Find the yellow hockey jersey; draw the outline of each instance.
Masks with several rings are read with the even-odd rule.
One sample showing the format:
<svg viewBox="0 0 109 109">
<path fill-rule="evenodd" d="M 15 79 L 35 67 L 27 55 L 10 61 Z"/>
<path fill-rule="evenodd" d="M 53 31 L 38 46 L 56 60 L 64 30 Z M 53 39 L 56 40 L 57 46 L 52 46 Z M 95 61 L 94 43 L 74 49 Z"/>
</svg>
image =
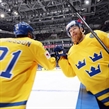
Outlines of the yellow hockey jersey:
<svg viewBox="0 0 109 109">
<path fill-rule="evenodd" d="M 36 73 L 38 65 L 40 65 L 45 68 L 45 69 L 50 70 L 54 69 L 56 66 L 56 62 L 55 58 L 51 57 L 50 57 L 49 53 L 45 50 L 41 42 L 37 41 L 34 40 L 27 37 L 23 37 L 25 38 L 4 38 L 0 39 L 0 109 L 25 109 L 27 101 L 29 97 L 32 87 Z"/>
<path fill-rule="evenodd" d="M 87 89 L 91 92 L 102 102 L 107 106 L 109 106 L 109 55 L 100 44 L 96 39 L 90 32 L 89 34 L 87 34 L 82 42 L 77 45 L 73 45 L 70 49 L 68 53 L 68 59 L 61 58 L 58 63 L 63 72 L 66 76 L 71 77 L 77 76 L 81 82 L 86 88 Z M 109 50 L 109 33 L 106 33 L 102 31 L 98 30 L 94 31 L 106 46 Z"/>
</svg>

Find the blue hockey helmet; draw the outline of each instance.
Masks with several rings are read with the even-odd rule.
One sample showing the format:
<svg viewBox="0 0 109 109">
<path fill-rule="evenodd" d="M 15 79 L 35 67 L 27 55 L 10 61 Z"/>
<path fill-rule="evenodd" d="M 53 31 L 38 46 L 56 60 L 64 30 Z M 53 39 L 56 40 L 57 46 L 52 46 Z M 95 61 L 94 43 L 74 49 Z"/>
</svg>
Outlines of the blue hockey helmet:
<svg viewBox="0 0 109 109">
<path fill-rule="evenodd" d="M 71 21 L 71 22 L 67 24 L 66 29 L 67 34 L 70 38 L 71 36 L 69 32 L 70 28 L 74 26 L 78 26 L 79 28 L 82 27 L 83 28 L 81 23 L 75 20 Z"/>
<path fill-rule="evenodd" d="M 27 32 L 33 33 L 33 29 L 29 24 L 24 22 L 21 22 L 17 24 L 14 26 L 14 32 L 15 36 L 20 35 L 27 35 L 29 33 Z"/>
</svg>

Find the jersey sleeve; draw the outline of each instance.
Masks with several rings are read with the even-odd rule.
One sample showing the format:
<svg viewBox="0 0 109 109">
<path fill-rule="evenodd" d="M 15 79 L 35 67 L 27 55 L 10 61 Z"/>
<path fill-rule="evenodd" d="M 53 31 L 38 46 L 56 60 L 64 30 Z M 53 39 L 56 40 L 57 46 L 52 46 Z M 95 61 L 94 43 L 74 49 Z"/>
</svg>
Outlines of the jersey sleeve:
<svg viewBox="0 0 109 109">
<path fill-rule="evenodd" d="M 51 70 L 55 68 L 56 66 L 56 62 L 55 58 L 50 56 L 49 52 L 45 49 L 42 43 L 38 42 L 38 45 L 36 49 L 37 49 L 35 52 L 36 56 L 35 54 L 36 61 L 38 64 L 47 70 Z"/>
<path fill-rule="evenodd" d="M 73 77 L 76 76 L 76 75 L 73 69 L 67 59 L 66 59 L 62 57 L 61 57 L 58 63 L 59 65 L 59 66 L 63 72 L 65 76 L 69 77 Z"/>
</svg>

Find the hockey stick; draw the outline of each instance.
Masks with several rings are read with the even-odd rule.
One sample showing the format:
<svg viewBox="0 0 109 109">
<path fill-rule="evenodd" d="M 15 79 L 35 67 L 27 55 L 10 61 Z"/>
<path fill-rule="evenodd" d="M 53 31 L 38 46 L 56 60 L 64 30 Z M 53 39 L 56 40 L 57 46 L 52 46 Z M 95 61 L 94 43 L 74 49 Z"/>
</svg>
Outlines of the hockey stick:
<svg viewBox="0 0 109 109">
<path fill-rule="evenodd" d="M 108 49 L 105 45 L 97 35 L 97 34 L 94 33 L 94 32 L 85 21 L 78 12 L 72 4 L 67 0 L 66 0 L 67 2 L 76 13 L 77 15 L 82 21 L 90 31 L 94 37 L 95 37 L 105 50 L 109 55 L 109 50 Z"/>
</svg>

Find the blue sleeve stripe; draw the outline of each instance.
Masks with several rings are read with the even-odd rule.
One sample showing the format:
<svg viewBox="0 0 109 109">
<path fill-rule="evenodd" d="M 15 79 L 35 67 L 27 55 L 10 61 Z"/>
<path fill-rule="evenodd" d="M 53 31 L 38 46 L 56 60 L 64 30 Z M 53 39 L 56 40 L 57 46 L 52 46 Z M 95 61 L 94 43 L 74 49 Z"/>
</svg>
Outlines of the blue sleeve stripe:
<svg viewBox="0 0 109 109">
<path fill-rule="evenodd" d="M 107 93 L 109 93 L 109 88 L 108 88 L 94 95 L 97 97 L 99 97 Z"/>
<path fill-rule="evenodd" d="M 26 105 L 27 101 L 23 101 L 19 102 L 9 103 L 0 103 L 0 107 L 6 107 L 17 106 Z"/>
<path fill-rule="evenodd" d="M 109 102 L 109 97 L 106 98 L 100 101 L 104 103 Z"/>
</svg>

